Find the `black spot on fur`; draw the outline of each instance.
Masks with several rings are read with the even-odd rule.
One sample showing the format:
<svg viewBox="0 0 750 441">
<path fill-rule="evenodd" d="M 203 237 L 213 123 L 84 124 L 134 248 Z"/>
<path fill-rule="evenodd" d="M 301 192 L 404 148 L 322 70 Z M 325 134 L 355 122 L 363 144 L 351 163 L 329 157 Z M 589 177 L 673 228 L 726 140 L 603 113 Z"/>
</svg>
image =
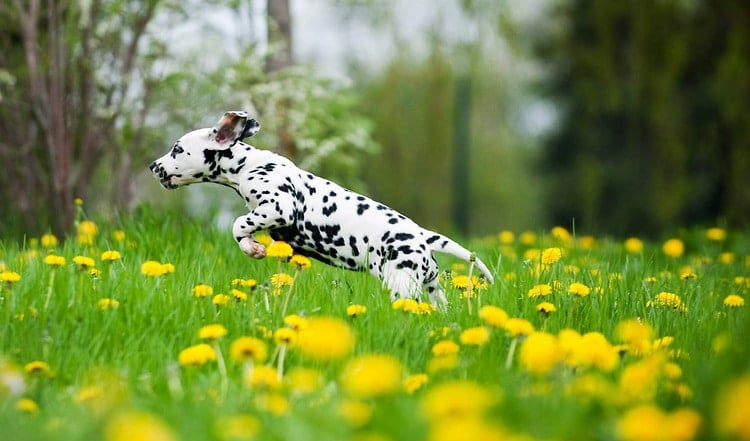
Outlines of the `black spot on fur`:
<svg viewBox="0 0 750 441">
<path fill-rule="evenodd" d="M 360 215 L 361 215 L 370 207 L 369 204 L 359 203 L 357 209 L 357 214 Z"/>
</svg>

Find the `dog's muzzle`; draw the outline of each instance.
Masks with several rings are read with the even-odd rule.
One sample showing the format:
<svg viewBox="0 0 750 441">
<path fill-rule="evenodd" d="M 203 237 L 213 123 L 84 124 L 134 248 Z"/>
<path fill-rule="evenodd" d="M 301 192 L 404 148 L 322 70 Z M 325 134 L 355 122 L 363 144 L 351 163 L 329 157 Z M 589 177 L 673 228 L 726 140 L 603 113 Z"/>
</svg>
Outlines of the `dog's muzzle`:
<svg viewBox="0 0 750 441">
<path fill-rule="evenodd" d="M 177 185 L 173 184 L 170 176 L 164 168 L 155 161 L 149 165 L 149 168 L 164 188 L 171 189 L 177 188 Z"/>
</svg>

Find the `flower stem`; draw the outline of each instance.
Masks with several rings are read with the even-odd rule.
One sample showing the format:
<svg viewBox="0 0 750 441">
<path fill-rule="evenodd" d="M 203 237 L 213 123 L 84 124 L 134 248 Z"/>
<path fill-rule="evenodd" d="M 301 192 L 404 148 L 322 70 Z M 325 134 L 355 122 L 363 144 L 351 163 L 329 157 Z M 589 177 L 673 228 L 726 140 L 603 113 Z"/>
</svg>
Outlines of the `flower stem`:
<svg viewBox="0 0 750 441">
<path fill-rule="evenodd" d="M 514 354 L 518 341 L 518 337 L 514 337 L 511 343 L 505 365 L 506 369 L 510 369 L 512 367 L 513 357 L 514 359 Z"/>
<path fill-rule="evenodd" d="M 468 270 L 467 290 L 466 292 L 468 311 L 468 315 L 473 315 L 471 301 L 471 297 L 473 289 L 472 282 L 472 275 L 476 257 L 474 253 L 472 253 L 470 258 L 470 262 Z"/>
<path fill-rule="evenodd" d="M 217 340 L 213 340 L 213 344 L 216 355 L 218 368 L 221 378 L 221 394 L 220 396 L 222 400 L 226 397 L 228 389 L 228 381 L 226 365 L 221 351 Z"/>
<path fill-rule="evenodd" d="M 49 303 L 51 299 L 52 291 L 54 282 L 55 274 L 56 271 L 52 270 L 50 273 L 48 284 L 47 292 L 46 294 L 44 306 L 45 311 L 48 307 Z"/>
<path fill-rule="evenodd" d="M 294 288 L 296 279 L 298 276 L 300 271 L 301 270 L 297 269 L 291 282 L 288 290 L 285 297 L 281 312 L 281 315 L 282 319 L 285 317 L 288 305 L 289 300 L 291 296 L 293 288 Z"/>
</svg>

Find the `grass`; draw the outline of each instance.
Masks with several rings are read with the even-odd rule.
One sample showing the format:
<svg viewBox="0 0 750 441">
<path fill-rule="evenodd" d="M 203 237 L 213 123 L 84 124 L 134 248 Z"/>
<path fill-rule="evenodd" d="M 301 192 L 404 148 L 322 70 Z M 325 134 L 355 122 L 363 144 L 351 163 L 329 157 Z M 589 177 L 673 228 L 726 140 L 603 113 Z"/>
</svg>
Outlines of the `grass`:
<svg viewBox="0 0 750 441">
<path fill-rule="evenodd" d="M 708 238 L 703 228 L 674 232 L 687 249 L 678 257 L 666 256 L 661 242 L 645 243 L 641 251 L 628 251 L 619 239 L 570 237 L 562 229 L 511 238 L 507 235 L 474 240 L 471 245 L 496 274 L 496 284 L 480 287 L 469 300 L 452 275 L 467 274 L 467 266 L 441 256 L 450 303 L 448 310 L 417 314 L 394 309 L 378 281 L 367 274 L 344 271 L 313 261 L 311 268 L 299 270 L 279 259 L 252 260 L 243 256 L 228 233 L 145 209 L 119 222 L 95 222 L 98 230 L 46 247 L 34 240 L 24 244 L 0 242 L 0 269 L 21 279 L 0 284 L 0 427 L 15 440 L 152 439 L 156 440 L 289 439 L 436 439 L 665 439 L 750 439 L 750 400 L 744 394 L 750 387 L 747 306 L 730 307 L 723 303 L 731 293 L 746 299 L 750 288 L 750 234 L 730 230 L 725 238 Z M 331 318 L 355 335 L 353 347 L 340 349 L 344 334 L 300 330 L 298 343 L 285 348 L 283 363 L 279 368 L 280 346 L 273 338 L 273 331 L 287 326 L 281 313 L 285 295 L 291 291 L 287 314 Z M 226 362 L 225 373 L 216 360 L 195 367 L 177 362 L 182 350 L 202 342 L 198 330 L 209 324 L 221 324 L 228 334 L 208 343 Z M 511 317 L 524 319 L 547 338 L 512 336 L 510 330 L 488 326 L 478 312 L 483 305 L 497 305 Z M 239 362 L 230 355 L 231 343 L 241 336 L 257 337 L 268 345 L 268 358 L 262 363 Z M 143 275 L 142 264 L 149 261 L 172 264 L 175 271 L 158 276 Z M 272 275 L 283 271 L 296 277 L 293 287 L 283 286 L 278 296 L 270 282 Z M 235 288 L 247 293 L 247 299 L 218 306 L 211 301 L 220 293 L 230 295 Z M 425 373 L 428 381 L 410 393 L 402 389 L 403 379 Z M 436 342 L 450 340 L 458 354 L 433 355 Z M 531 287 L 548 283 L 553 293 L 537 298 L 528 296 Z M 580 297 L 567 291 L 574 281 L 589 287 L 590 294 Z M 75 256 L 93 257 L 97 274 L 73 261 Z M 212 287 L 214 294 L 197 298 L 192 289 L 201 283 Z M 43 263 L 48 253 L 65 258 L 60 268 Z M 258 281 L 253 290 L 231 285 L 238 278 Z M 367 311 L 354 317 L 346 316 L 349 305 L 364 305 Z M 101 253 L 110 249 L 120 252 L 119 260 L 102 261 Z M 662 305 L 669 299 L 660 293 L 677 294 L 681 305 Z M 557 309 L 547 315 L 536 309 L 545 300 Z M 593 340 L 563 338 L 566 328 Z M 101 309 L 100 299 L 116 299 L 117 308 Z M 563 252 L 558 261 L 542 252 L 556 247 Z M 480 327 L 488 331 L 486 342 L 480 329 L 473 337 L 463 331 Z M 346 353 L 322 359 L 326 350 Z M 360 357 L 370 354 L 385 354 L 384 360 Z M 298 381 L 300 371 L 316 381 Z M 263 379 L 264 364 L 272 375 Z"/>
</svg>

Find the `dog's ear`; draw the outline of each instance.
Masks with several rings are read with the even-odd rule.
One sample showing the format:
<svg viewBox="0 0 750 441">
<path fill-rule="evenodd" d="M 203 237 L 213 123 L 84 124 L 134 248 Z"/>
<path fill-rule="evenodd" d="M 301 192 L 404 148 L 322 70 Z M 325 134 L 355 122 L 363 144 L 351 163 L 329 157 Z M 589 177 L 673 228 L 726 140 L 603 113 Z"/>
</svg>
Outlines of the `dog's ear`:
<svg viewBox="0 0 750 441">
<path fill-rule="evenodd" d="M 241 111 L 227 111 L 212 129 L 209 133 L 209 139 L 217 143 L 222 148 L 226 148 L 230 147 L 238 141 L 254 134 L 259 130 L 260 125 L 253 119 L 248 120 L 248 116 L 247 112 Z"/>
</svg>

